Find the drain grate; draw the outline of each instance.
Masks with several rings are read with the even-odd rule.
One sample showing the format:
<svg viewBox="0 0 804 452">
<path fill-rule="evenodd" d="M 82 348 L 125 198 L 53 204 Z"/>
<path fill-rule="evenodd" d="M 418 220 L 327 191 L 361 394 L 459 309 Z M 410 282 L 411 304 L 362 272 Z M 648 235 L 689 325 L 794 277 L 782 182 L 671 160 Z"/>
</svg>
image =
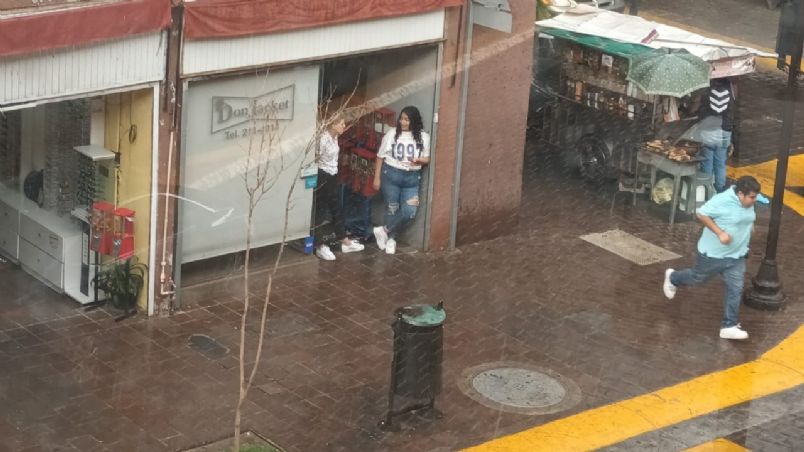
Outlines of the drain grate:
<svg viewBox="0 0 804 452">
<path fill-rule="evenodd" d="M 580 402 L 580 390 L 574 383 L 555 372 L 523 363 L 509 362 L 499 362 L 486 364 L 468 369 L 463 374 L 459 386 L 467 395 L 485 406 L 499 410 L 531 415 L 553 413 L 567 409 Z"/>
<path fill-rule="evenodd" d="M 659 247 L 637 237 L 618 229 L 604 232 L 585 235 L 580 237 L 584 241 L 588 242 L 626 259 L 632 262 L 643 266 L 676 259 L 681 258 L 681 256 L 663 248 Z"/>
<path fill-rule="evenodd" d="M 206 335 L 200 334 L 195 334 L 189 337 L 189 346 L 209 359 L 218 359 L 224 357 L 229 353 L 229 349 L 220 344 L 218 341 Z"/>
</svg>

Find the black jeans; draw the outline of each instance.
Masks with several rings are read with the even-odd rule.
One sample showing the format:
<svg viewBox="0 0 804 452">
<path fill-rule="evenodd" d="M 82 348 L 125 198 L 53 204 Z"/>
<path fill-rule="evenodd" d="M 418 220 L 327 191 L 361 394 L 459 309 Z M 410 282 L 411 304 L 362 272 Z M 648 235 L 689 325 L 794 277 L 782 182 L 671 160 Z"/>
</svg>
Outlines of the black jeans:
<svg viewBox="0 0 804 452">
<path fill-rule="evenodd" d="M 318 173 L 317 186 L 315 193 L 315 206 L 316 212 L 314 229 L 315 245 L 319 246 L 326 243 L 325 239 L 334 234 L 337 240 L 343 240 L 346 236 L 343 213 L 339 205 L 339 194 L 340 186 L 338 183 L 336 175 L 331 175 L 319 169 Z M 324 224 L 329 215 L 330 221 Z"/>
</svg>

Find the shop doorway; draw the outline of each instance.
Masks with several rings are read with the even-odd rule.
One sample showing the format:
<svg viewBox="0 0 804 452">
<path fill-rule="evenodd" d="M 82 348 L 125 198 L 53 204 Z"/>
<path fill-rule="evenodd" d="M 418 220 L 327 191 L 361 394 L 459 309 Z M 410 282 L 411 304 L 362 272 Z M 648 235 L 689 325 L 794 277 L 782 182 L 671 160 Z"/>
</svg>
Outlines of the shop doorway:
<svg viewBox="0 0 804 452">
<path fill-rule="evenodd" d="M 354 236 L 371 241 L 371 226 L 383 223 L 384 205 L 381 195 L 366 187 L 371 184 L 371 175 L 365 172 L 373 167 L 373 159 L 385 131 L 394 128 L 399 112 L 406 106 L 411 105 L 418 108 L 422 116 L 424 130 L 434 138 L 434 118 L 436 100 L 436 82 L 438 50 L 436 46 L 426 45 L 331 60 L 322 64 L 322 103 L 330 98 L 335 106 L 339 106 L 345 98 L 352 95 L 350 105 L 355 106 L 368 106 L 367 114 L 357 119 L 341 140 L 342 160 L 346 158 L 357 165 L 342 167 L 340 176 L 344 184 L 343 195 L 347 227 Z M 425 168 L 422 174 L 419 211 L 415 220 L 402 236 L 400 242 L 408 248 L 417 250 L 425 248 L 425 238 L 428 221 L 426 207 L 429 201 L 430 172 Z M 436 153 L 432 139 L 431 154 Z"/>
<path fill-rule="evenodd" d="M 241 168 L 235 163 L 243 158 L 249 145 L 247 137 L 241 136 L 248 120 L 248 106 L 272 101 L 278 104 L 287 101 L 293 108 L 279 122 L 284 131 L 282 140 L 289 143 L 290 153 L 301 151 L 295 147 L 314 134 L 317 111 L 327 99 L 336 107 L 354 90 L 351 106 L 371 104 L 373 109 L 384 109 L 390 113 L 386 129 L 394 125 L 397 113 L 406 105 L 415 105 L 421 112 L 425 130 L 433 136 L 438 47 L 429 45 L 392 50 L 249 74 L 222 75 L 207 79 L 189 82 L 185 94 L 182 142 L 181 183 L 177 232 L 180 268 L 177 281 L 182 290 L 180 305 L 202 303 L 201 297 L 211 297 L 210 282 L 223 287 L 228 278 L 241 276 L 245 249 L 244 204 L 247 200 Z M 300 242 L 310 234 L 313 214 L 313 190 L 304 180 L 306 173 L 299 179 L 283 175 L 259 205 L 252 240 L 253 268 L 257 271 L 271 264 L 282 235 L 284 201 L 290 184 L 297 184 L 289 214 L 287 240 Z M 411 249 L 422 249 L 424 245 L 429 183 L 429 171 L 423 173 L 420 214 L 399 242 Z M 366 200 L 365 209 L 352 210 L 352 226 L 367 217 L 366 223 L 381 224 L 383 213 L 381 196 L 376 195 Z M 292 264 L 305 257 L 300 253 L 285 253 L 282 264 Z M 233 116 L 239 105 L 243 118 L 239 121 Z M 376 133 L 384 130 L 377 124 Z"/>
</svg>

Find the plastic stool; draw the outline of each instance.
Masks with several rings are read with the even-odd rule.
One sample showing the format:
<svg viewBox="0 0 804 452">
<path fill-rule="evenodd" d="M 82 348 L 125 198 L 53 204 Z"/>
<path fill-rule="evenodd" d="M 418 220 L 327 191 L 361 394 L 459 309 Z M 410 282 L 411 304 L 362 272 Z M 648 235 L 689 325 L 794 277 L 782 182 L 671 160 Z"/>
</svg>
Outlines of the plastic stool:
<svg viewBox="0 0 804 452">
<path fill-rule="evenodd" d="M 697 194 L 698 187 L 705 187 L 705 202 L 712 198 L 716 193 L 714 186 L 714 175 L 699 172 L 693 177 L 687 177 L 688 183 L 688 187 L 686 199 L 685 209 L 688 214 L 692 214 L 695 213 L 698 207 L 703 204 L 702 201 L 699 205 Z"/>
</svg>

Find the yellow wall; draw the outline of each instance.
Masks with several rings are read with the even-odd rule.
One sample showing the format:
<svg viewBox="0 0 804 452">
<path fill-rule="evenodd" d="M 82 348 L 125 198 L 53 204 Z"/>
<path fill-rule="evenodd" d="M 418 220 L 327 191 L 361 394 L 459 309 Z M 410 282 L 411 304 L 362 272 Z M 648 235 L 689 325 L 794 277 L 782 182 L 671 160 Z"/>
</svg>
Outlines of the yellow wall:
<svg viewBox="0 0 804 452">
<path fill-rule="evenodd" d="M 116 199 L 112 200 L 117 206 L 135 210 L 135 253 L 137 262 L 149 265 L 149 251 L 151 194 L 153 127 L 153 91 L 149 89 L 106 96 L 106 107 L 105 148 L 120 153 L 119 177 L 116 193 Z M 146 274 L 145 282 L 137 303 L 142 310 L 147 309 L 148 278 Z M 131 126 L 136 126 L 136 138 L 130 135 Z"/>
</svg>

